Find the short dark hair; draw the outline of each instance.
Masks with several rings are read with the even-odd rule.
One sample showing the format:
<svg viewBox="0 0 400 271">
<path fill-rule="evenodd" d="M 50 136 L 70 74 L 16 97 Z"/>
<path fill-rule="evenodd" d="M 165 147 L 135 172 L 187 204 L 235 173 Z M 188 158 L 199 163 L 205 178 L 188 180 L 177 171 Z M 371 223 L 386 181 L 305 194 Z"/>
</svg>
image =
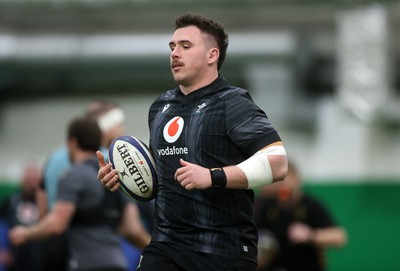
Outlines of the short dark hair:
<svg viewBox="0 0 400 271">
<path fill-rule="evenodd" d="M 80 148 L 85 151 L 91 151 L 96 152 L 100 148 L 102 135 L 101 131 L 97 123 L 93 120 L 86 117 L 80 117 L 72 120 L 68 126 L 67 139 L 75 138 Z"/>
<path fill-rule="evenodd" d="M 201 31 L 210 35 L 214 38 L 218 46 L 220 53 L 218 61 L 218 70 L 220 69 L 225 59 L 228 45 L 228 36 L 224 29 L 223 25 L 211 19 L 207 18 L 202 15 L 190 12 L 183 14 L 176 18 L 175 23 L 175 29 L 181 28 L 189 26 L 195 26 L 201 30 Z"/>
</svg>

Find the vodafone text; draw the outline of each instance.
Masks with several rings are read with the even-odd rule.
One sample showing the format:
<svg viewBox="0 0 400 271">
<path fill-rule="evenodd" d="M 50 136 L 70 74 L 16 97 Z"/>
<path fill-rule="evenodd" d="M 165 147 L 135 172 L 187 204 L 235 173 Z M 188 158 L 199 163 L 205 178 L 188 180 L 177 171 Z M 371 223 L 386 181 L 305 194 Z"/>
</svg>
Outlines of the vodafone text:
<svg viewBox="0 0 400 271">
<path fill-rule="evenodd" d="M 171 147 L 167 147 L 163 149 L 157 149 L 158 155 L 163 156 L 168 156 L 184 154 L 188 154 L 188 148 L 186 147 L 178 147 L 175 146 Z"/>
</svg>

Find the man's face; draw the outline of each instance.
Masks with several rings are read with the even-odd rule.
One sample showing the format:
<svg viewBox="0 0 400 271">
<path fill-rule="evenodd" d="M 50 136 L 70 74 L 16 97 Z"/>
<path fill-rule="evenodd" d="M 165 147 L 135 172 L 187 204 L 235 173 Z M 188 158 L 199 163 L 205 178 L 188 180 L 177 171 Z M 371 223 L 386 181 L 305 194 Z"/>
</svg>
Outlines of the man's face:
<svg viewBox="0 0 400 271">
<path fill-rule="evenodd" d="M 23 174 L 22 185 L 23 189 L 27 192 L 33 191 L 40 185 L 41 179 L 41 174 L 40 169 L 38 166 L 32 165 L 28 165 L 24 170 Z"/>
<path fill-rule="evenodd" d="M 282 181 L 278 183 L 280 183 L 280 188 L 282 188 L 292 192 L 296 192 L 301 190 L 301 182 L 298 175 L 297 174 L 293 169 L 289 168 L 286 178 Z"/>
<path fill-rule="evenodd" d="M 207 66 L 209 65 L 209 55 L 211 46 L 206 37 L 206 34 L 202 33 L 196 26 L 189 26 L 182 28 L 178 28 L 174 33 L 169 45 L 171 50 L 170 61 L 172 74 L 176 82 L 183 86 L 190 87 L 199 82 L 206 73 Z"/>
</svg>

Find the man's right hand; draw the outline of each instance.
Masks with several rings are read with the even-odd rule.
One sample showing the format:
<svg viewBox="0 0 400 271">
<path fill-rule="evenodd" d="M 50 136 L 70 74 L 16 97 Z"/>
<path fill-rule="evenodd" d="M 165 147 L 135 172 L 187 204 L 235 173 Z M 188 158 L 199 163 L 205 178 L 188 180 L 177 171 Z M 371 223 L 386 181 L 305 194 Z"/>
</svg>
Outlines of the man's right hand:
<svg viewBox="0 0 400 271">
<path fill-rule="evenodd" d="M 119 189 L 121 185 L 118 180 L 119 178 L 117 172 L 117 170 L 112 168 L 112 164 L 110 163 L 105 163 L 105 160 L 103 154 L 99 151 L 96 152 L 96 153 L 100 167 L 98 172 L 97 179 L 108 189 L 113 192 L 114 192 Z"/>
</svg>

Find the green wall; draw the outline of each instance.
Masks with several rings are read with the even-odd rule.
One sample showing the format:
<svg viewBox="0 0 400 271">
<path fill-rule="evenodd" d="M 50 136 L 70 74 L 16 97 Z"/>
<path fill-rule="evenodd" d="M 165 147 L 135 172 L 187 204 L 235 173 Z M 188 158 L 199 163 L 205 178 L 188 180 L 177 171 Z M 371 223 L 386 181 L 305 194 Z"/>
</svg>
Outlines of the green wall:
<svg viewBox="0 0 400 271">
<path fill-rule="evenodd" d="M 339 223 L 347 229 L 349 239 L 346 247 L 339 249 L 332 249 L 328 251 L 329 271 L 361 270 L 365 271 L 388 270 L 400 270 L 400 257 L 398 256 L 400 252 L 400 183 L 391 182 L 379 183 L 375 182 L 367 184 L 336 184 L 308 184 L 304 186 L 305 190 L 321 199 L 332 211 L 334 216 Z"/>
<path fill-rule="evenodd" d="M 15 192 L 19 189 L 19 187 L 15 182 L 9 181 L 1 181 L 0 179 L 0 201 L 1 203 L 3 199 L 9 195 Z"/>
<path fill-rule="evenodd" d="M 359 270 L 367 271 L 388 270 L 400 270 L 400 229 L 400 182 L 376 182 L 343 184 L 343 182 L 330 182 L 326 184 L 317 183 L 305 183 L 304 187 L 305 191 L 317 197 L 326 204 L 339 224 L 346 228 L 349 239 L 348 243 L 344 248 L 338 249 L 332 249 L 328 251 L 328 257 L 329 271 L 336 271 Z M 0 201 L 7 195 L 17 190 L 17 185 L 6 182 L 0 182 Z"/>
</svg>

